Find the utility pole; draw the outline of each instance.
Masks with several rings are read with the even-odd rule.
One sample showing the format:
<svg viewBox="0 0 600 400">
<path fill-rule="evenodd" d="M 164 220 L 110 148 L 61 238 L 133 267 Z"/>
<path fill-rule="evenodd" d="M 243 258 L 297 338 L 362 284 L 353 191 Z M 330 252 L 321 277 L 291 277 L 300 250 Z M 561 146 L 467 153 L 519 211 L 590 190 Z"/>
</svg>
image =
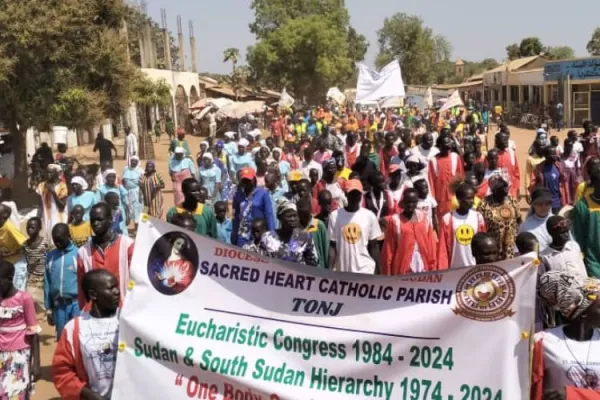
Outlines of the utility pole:
<svg viewBox="0 0 600 400">
<path fill-rule="evenodd" d="M 162 29 L 164 44 L 164 51 L 165 67 L 168 71 L 173 69 L 173 65 L 171 56 L 170 37 L 167 24 L 167 20 L 166 9 L 162 8 L 161 11 L 161 17 Z"/>
<path fill-rule="evenodd" d="M 193 23 L 190 19 L 189 24 L 190 45 L 191 49 L 191 71 L 197 73 L 196 54 L 196 45 L 194 33 Z"/>
</svg>

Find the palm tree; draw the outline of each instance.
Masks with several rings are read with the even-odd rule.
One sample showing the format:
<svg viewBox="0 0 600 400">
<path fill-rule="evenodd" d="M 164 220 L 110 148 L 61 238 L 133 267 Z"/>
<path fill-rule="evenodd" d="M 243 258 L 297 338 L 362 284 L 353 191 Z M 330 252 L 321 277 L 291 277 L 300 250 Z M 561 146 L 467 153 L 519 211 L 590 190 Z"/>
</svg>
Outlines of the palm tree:
<svg viewBox="0 0 600 400">
<path fill-rule="evenodd" d="M 164 80 L 154 81 L 139 73 L 135 80 L 133 91 L 133 100 L 138 106 L 142 130 L 139 139 L 139 151 L 141 159 L 154 159 L 154 151 L 153 142 L 150 137 L 151 135 L 151 109 L 156 106 L 165 106 L 171 104 L 172 99 L 170 87 Z"/>
<path fill-rule="evenodd" d="M 229 48 L 224 51 L 224 58 L 223 62 L 232 62 L 232 72 L 230 77 L 230 81 L 235 94 L 236 100 L 238 100 L 238 92 L 235 87 L 239 85 L 236 82 L 236 74 L 237 64 L 239 57 L 239 49 L 235 48 Z"/>
</svg>

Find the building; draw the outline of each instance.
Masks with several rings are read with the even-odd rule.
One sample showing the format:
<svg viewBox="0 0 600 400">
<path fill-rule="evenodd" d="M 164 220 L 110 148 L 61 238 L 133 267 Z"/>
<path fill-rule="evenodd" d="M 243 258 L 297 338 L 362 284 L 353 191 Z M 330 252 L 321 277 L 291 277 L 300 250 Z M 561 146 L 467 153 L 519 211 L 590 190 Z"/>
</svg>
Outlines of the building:
<svg viewBox="0 0 600 400">
<path fill-rule="evenodd" d="M 497 104 L 501 104 L 507 113 L 516 108 L 523 112 L 530 112 L 535 113 L 539 112 L 543 104 L 543 69 L 545 64 L 548 60 L 540 55 L 509 61 L 496 68 L 490 70 L 483 73 L 484 102 L 492 106 Z"/>
<path fill-rule="evenodd" d="M 600 124 L 600 57 L 584 58 L 549 62 L 545 64 L 543 73 L 544 87 L 544 104 L 552 110 L 559 101 L 564 107 L 564 121 L 567 127 L 580 126 L 584 120 L 591 120 L 596 124 Z"/>
<path fill-rule="evenodd" d="M 462 59 L 458 59 L 455 63 L 455 75 L 458 77 L 463 77 L 465 73 L 465 64 L 463 60 Z"/>
</svg>

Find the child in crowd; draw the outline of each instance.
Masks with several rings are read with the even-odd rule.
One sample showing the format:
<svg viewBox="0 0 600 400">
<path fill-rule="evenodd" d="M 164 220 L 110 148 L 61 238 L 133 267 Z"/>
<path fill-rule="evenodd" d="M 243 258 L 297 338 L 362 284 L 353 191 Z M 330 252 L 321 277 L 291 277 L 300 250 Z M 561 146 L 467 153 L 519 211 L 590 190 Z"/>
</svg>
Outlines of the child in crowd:
<svg viewBox="0 0 600 400">
<path fill-rule="evenodd" d="M 216 217 L 217 222 L 217 226 L 218 240 L 228 244 L 231 244 L 232 222 L 230 218 L 227 218 L 227 203 L 223 201 L 219 201 L 214 204 L 214 209 Z"/>
<path fill-rule="evenodd" d="M 52 236 L 54 244 L 56 248 L 48 253 L 46 260 L 44 291 L 45 305 L 47 312 L 48 324 L 56 326 L 56 334 L 57 340 L 59 340 L 64 327 L 70 320 L 79 315 L 77 271 L 77 259 L 78 247 L 72 242 L 68 225 L 60 223 L 54 226 L 52 230 Z"/>
<path fill-rule="evenodd" d="M 550 245 L 540 253 L 540 258 L 546 271 L 559 270 L 572 275 L 577 275 L 583 279 L 587 278 L 588 274 L 584 263 L 581 249 L 578 243 L 572 239 L 570 227 L 571 227 L 570 220 L 563 217 L 554 215 L 550 217 L 546 223 L 546 228 L 552 239 Z"/>
<path fill-rule="evenodd" d="M 196 231 L 197 225 L 196 219 L 188 212 L 183 212 L 185 213 L 174 214 L 171 220 L 171 224 L 172 224 L 189 231 L 194 232 Z"/>
<path fill-rule="evenodd" d="M 515 257 L 533 252 L 538 253 L 539 249 L 539 243 L 536 237 L 533 233 L 529 232 L 522 232 L 517 235 L 516 240 L 517 255 L 515 253 Z"/>
<path fill-rule="evenodd" d="M 10 219 L 13 210 L 7 206 L 1 203 L 0 208 L 0 256 L 14 266 L 15 270 L 15 279 L 14 283 L 17 289 L 22 290 L 26 290 L 27 276 L 27 264 L 22 254 L 22 248 L 27 239 L 13 223 Z"/>
<path fill-rule="evenodd" d="M 35 308 L 32 297 L 26 292 L 17 289 L 13 283 L 15 272 L 15 265 L 3 259 L 0 262 L 0 395 L 0 399 L 30 399 L 33 377 L 39 376 L 39 339 L 38 335 L 41 330 L 37 322 Z"/>
<path fill-rule="evenodd" d="M 29 237 L 23 245 L 23 250 L 27 265 L 28 277 L 27 286 L 27 290 L 34 300 L 38 311 L 44 310 L 44 277 L 46 253 L 48 252 L 49 248 L 45 235 L 40 235 L 42 224 L 40 217 L 32 217 L 27 221 L 26 230 Z"/>
<path fill-rule="evenodd" d="M 70 213 L 70 218 L 69 231 L 74 244 L 78 247 L 80 247 L 87 243 L 92 235 L 92 230 L 89 221 L 83 221 L 84 213 L 84 209 L 81 205 L 77 205 L 73 207 Z"/>
<path fill-rule="evenodd" d="M 202 204 L 206 204 L 207 199 L 209 198 L 209 194 L 207 189 L 205 187 L 201 187 L 200 189 L 200 193 L 199 197 L 198 202 Z"/>
<path fill-rule="evenodd" d="M 119 195 L 114 192 L 107 192 L 104 199 L 107 204 L 108 204 L 112 214 L 112 230 L 116 233 L 123 234 L 124 217 L 121 212 Z"/>
<path fill-rule="evenodd" d="M 244 244 L 243 249 L 249 251 L 261 254 L 260 253 L 260 247 L 259 247 L 262 235 L 267 231 L 267 225 L 265 220 L 261 218 L 257 218 L 252 221 L 251 229 L 252 241 L 246 244 Z"/>
<path fill-rule="evenodd" d="M 417 193 L 419 200 L 417 206 L 417 210 L 425 214 L 429 222 L 433 227 L 436 232 L 438 232 L 438 225 L 437 216 L 436 210 L 438 205 L 436 200 L 430 195 L 428 183 L 425 179 L 418 179 L 412 184 Z"/>
</svg>

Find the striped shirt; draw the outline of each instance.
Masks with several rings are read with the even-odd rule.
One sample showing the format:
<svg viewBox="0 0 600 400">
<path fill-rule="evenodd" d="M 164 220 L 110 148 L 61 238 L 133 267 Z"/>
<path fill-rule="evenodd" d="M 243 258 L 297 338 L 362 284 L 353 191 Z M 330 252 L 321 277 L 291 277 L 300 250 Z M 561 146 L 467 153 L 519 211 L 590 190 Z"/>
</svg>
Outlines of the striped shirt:
<svg viewBox="0 0 600 400">
<path fill-rule="evenodd" d="M 26 241 L 23 246 L 23 250 L 27 263 L 29 276 L 28 281 L 32 283 L 37 282 L 44 282 L 45 261 L 45 256 L 49 249 L 46 239 L 41 235 L 36 242 Z"/>
</svg>

